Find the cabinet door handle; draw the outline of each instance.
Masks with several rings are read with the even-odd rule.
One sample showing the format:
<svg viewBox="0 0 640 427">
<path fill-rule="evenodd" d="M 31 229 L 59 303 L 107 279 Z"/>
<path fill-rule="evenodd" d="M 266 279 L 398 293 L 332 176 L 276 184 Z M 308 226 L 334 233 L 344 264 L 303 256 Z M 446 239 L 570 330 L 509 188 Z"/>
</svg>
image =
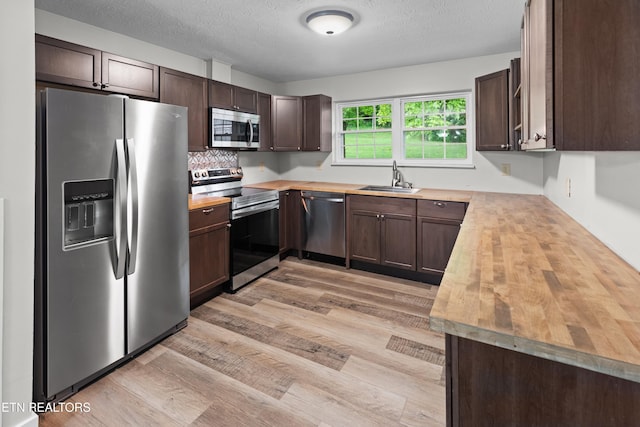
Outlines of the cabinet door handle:
<svg viewBox="0 0 640 427">
<path fill-rule="evenodd" d="M 384 215 L 380 215 L 380 217 L 383 221 L 385 217 Z"/>
<path fill-rule="evenodd" d="M 207 209 L 203 209 L 202 212 L 203 213 L 206 215 L 207 215 L 213 212 L 214 210 L 214 208 L 209 208 Z"/>
<path fill-rule="evenodd" d="M 109 86 L 109 84 L 107 83 L 105 83 L 101 85 L 102 88 L 105 89 L 103 88 L 108 88 Z"/>
<path fill-rule="evenodd" d="M 511 145 L 509 144 L 502 144 L 501 143 L 500 148 L 505 149 L 510 149 L 511 147 Z"/>
<path fill-rule="evenodd" d="M 438 207 L 443 208 L 447 206 L 448 205 L 444 202 L 440 202 L 434 201 L 434 205 Z"/>
<path fill-rule="evenodd" d="M 232 226 L 231 223 L 227 223 L 229 224 L 226 224 L 226 226 L 229 230 Z"/>
<path fill-rule="evenodd" d="M 100 84 L 97 82 L 93 82 L 93 87 L 98 87 Z"/>
<path fill-rule="evenodd" d="M 380 219 L 380 214 L 376 214 L 376 218 L 379 219 Z"/>
<path fill-rule="evenodd" d="M 538 133 L 535 133 L 534 137 L 534 141 L 538 141 L 542 139 L 545 140 L 546 140 L 546 135 L 542 135 Z"/>
</svg>

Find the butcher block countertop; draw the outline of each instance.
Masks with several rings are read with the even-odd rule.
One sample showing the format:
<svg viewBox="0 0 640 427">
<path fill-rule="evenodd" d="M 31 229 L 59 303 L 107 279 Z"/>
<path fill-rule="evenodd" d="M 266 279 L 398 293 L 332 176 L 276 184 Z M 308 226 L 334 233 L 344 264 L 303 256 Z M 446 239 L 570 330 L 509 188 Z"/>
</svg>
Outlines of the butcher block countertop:
<svg viewBox="0 0 640 427">
<path fill-rule="evenodd" d="M 403 198 L 451 201 L 470 202 L 473 192 L 468 191 L 454 190 L 422 189 L 418 192 L 413 194 L 366 191 L 358 190 L 368 184 L 352 184 L 321 182 L 289 181 L 290 180 L 279 180 L 247 185 L 251 187 L 277 190 L 280 191 L 292 190 L 315 191 L 336 192 L 340 193 Z"/>
<path fill-rule="evenodd" d="M 469 206 L 430 315 L 430 326 L 433 330 L 572 365 L 640 383 L 640 274 L 568 215 L 543 196 L 424 189 L 414 195 L 364 192 L 357 190 L 363 185 L 357 185 L 287 181 L 273 181 L 253 186 L 283 190 L 294 189 L 328 191 L 396 197 L 470 202 Z"/>
<path fill-rule="evenodd" d="M 188 201 L 188 206 L 189 210 L 200 209 L 206 208 L 220 205 L 230 203 L 230 199 L 226 197 L 214 197 L 203 195 L 195 195 L 189 194 Z"/>
</svg>

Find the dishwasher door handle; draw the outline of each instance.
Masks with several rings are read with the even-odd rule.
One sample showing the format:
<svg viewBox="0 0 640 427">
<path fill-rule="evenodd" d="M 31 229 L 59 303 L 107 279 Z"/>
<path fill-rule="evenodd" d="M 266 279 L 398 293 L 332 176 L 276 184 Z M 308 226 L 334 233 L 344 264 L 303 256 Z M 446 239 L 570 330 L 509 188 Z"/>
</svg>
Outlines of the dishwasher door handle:
<svg viewBox="0 0 640 427">
<path fill-rule="evenodd" d="M 344 198 L 328 198 L 313 196 L 302 196 L 302 199 L 323 201 L 334 203 L 344 203 Z"/>
</svg>

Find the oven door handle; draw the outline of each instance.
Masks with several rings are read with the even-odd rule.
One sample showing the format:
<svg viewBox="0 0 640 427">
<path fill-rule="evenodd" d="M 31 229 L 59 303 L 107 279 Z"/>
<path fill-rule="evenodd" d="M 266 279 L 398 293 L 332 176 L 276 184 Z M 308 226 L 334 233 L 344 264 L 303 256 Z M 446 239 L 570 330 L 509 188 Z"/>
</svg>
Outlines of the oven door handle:
<svg viewBox="0 0 640 427">
<path fill-rule="evenodd" d="M 275 209 L 279 209 L 279 199 L 274 201 L 265 203 L 261 203 L 256 205 L 250 206 L 244 208 L 231 211 L 231 219 L 233 220 Z"/>
</svg>

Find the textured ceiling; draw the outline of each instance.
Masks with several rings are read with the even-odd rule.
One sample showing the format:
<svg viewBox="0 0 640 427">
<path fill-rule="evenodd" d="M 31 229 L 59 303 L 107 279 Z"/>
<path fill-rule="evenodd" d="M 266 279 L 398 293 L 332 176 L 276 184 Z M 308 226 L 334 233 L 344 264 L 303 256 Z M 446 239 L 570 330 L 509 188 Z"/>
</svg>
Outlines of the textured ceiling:
<svg viewBox="0 0 640 427">
<path fill-rule="evenodd" d="M 35 7 L 60 15 L 203 59 L 211 59 L 231 65 L 235 69 L 276 82 L 286 82 L 373 70 L 514 51 L 519 49 L 520 24 L 524 0 L 128 0 L 35 0 Z M 326 8 L 338 8 L 352 12 L 356 18 L 355 25 L 345 33 L 332 37 L 321 36 L 309 30 L 303 23 L 309 12 Z"/>
</svg>

